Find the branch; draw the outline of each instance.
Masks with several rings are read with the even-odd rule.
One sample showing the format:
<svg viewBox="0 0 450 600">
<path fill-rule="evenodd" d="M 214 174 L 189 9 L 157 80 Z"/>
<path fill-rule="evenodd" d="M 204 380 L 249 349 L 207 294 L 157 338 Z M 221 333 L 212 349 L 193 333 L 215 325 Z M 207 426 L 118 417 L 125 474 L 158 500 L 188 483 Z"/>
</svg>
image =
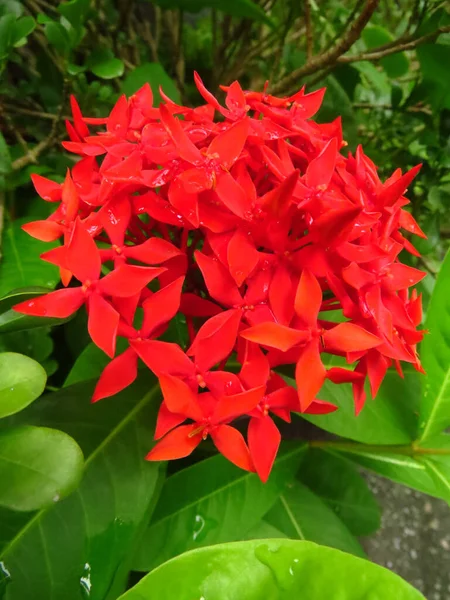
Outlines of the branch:
<svg viewBox="0 0 450 600">
<path fill-rule="evenodd" d="M 342 56 L 338 58 L 338 62 L 342 63 L 346 63 L 364 61 L 375 61 L 389 55 L 414 49 L 421 44 L 433 41 L 443 33 L 447 33 L 450 32 L 450 26 L 446 26 L 438 29 L 433 32 L 407 42 L 400 42 L 390 47 L 382 49 L 382 47 L 374 49 L 369 52 L 353 56 Z"/>
<path fill-rule="evenodd" d="M 362 31 L 370 19 L 378 5 L 380 0 L 367 0 L 364 8 L 357 18 L 353 21 L 340 39 L 328 50 L 312 58 L 304 65 L 287 76 L 273 86 L 271 93 L 276 94 L 297 84 L 298 79 L 305 76 L 336 63 L 339 57 L 350 49 L 359 38 Z"/>
<path fill-rule="evenodd" d="M 3 106 L 9 112 L 17 114 L 21 114 L 26 116 L 30 116 L 53 121 L 58 119 L 58 115 L 30 109 L 19 107 L 5 103 Z M 60 119 L 72 121 L 72 117 L 68 115 L 63 115 Z"/>
<path fill-rule="evenodd" d="M 63 109 L 64 109 L 68 84 L 67 80 L 64 80 L 61 103 L 56 117 L 53 121 L 49 135 L 43 140 L 21 157 L 15 160 L 12 164 L 12 170 L 19 170 L 28 165 L 37 163 L 37 160 L 40 154 L 48 148 L 52 146 L 56 139 L 59 124 L 62 118 Z"/>
</svg>

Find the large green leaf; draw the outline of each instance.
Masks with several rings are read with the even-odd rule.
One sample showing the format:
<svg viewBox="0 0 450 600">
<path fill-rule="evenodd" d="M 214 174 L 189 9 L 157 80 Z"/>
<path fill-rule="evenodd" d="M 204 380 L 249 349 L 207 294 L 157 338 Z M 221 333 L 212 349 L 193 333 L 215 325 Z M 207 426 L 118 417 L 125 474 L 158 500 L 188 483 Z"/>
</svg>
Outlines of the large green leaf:
<svg viewBox="0 0 450 600">
<path fill-rule="evenodd" d="M 399 52 L 380 59 L 380 63 L 390 78 L 398 78 L 407 73 L 409 68 L 409 60 L 404 52 Z M 370 50 L 379 46 L 392 42 L 394 38 L 390 32 L 380 25 L 375 25 L 373 26 L 367 27 L 363 30 L 362 37 L 368 50 Z"/>
<path fill-rule="evenodd" d="M 189 552 L 164 564 L 143 578 L 137 585 L 122 596 L 120 600 L 298 600 L 423 600 L 423 596 L 397 575 L 369 561 L 309 542 L 308 541 L 278 540 L 251 541 L 219 545 Z"/>
<path fill-rule="evenodd" d="M 46 384 L 47 376 L 45 370 L 38 362 L 24 355 L 12 352 L 2 352 L 0 355 L 0 418 L 11 415 L 22 410 L 42 394 Z"/>
<path fill-rule="evenodd" d="M 339 410 L 329 415 L 312 416 L 303 414 L 301 416 L 321 428 L 337 435 L 368 444 L 400 444 L 409 443 L 415 436 L 417 428 L 417 412 L 420 395 L 420 377 L 414 370 L 405 370 L 405 378 L 401 379 L 396 372 L 391 371 L 387 373 L 385 380 L 375 400 L 368 399 L 363 409 L 359 415 L 355 417 L 353 399 L 350 385 L 337 385 L 327 382 L 320 392 L 320 398 L 334 402 L 339 406 Z"/>
<path fill-rule="evenodd" d="M 381 513 L 380 508 L 362 476 L 358 472 L 351 462 L 342 458 L 318 449 L 311 449 L 305 459 L 299 472 L 299 479 L 303 482 L 335 511 L 351 532 L 357 536 L 365 536 L 374 532 L 380 527 Z"/>
<path fill-rule="evenodd" d="M 170 97 L 174 102 L 180 102 L 180 95 L 173 81 L 166 72 L 160 63 L 152 63 L 148 62 L 140 65 L 128 73 L 122 84 L 122 92 L 128 96 L 133 94 L 146 83 L 150 83 L 154 98 L 154 106 L 158 106 L 162 99 L 158 89 L 161 87 L 164 93 Z"/>
<path fill-rule="evenodd" d="M 25 598 L 79 600 L 83 591 L 79 584 L 90 590 L 90 600 L 104 600 L 114 580 L 123 579 L 139 535 L 146 527 L 160 483 L 162 465 L 143 460 L 151 444 L 159 393 L 159 388 L 152 377 L 144 375 L 130 388 L 113 398 L 91 405 L 90 400 L 94 384 L 80 384 L 49 395 L 10 420 L 49 426 L 63 430 L 77 440 L 86 458 L 85 474 L 78 489 L 69 497 L 44 511 L 18 518 L 17 513 L 1 511 L 0 516 L 0 560 L 11 575 L 6 591 L 5 600 L 24 600 Z M 8 419 L 1 422 L 9 425 Z"/>
<path fill-rule="evenodd" d="M 450 424 L 450 251 L 443 262 L 438 276 L 427 313 L 425 328 L 430 332 L 425 336 L 420 353 L 426 375 L 423 381 L 423 393 L 420 407 L 419 436 L 422 441 L 440 432 Z"/>
<path fill-rule="evenodd" d="M 250 19 L 264 22 L 272 27 L 274 25 L 263 8 L 251 0 L 155 0 L 155 3 L 163 8 L 170 9 L 177 9 L 184 10 L 188 12 L 198 12 L 206 8 L 212 8 L 237 17 Z"/>
<path fill-rule="evenodd" d="M 447 499 L 441 488 L 436 483 L 433 476 L 422 460 L 415 458 L 404 453 L 396 452 L 394 448 L 392 450 L 380 452 L 375 449 L 360 447 L 353 447 L 349 444 L 347 448 L 339 447 L 339 451 L 356 463 L 382 476 L 435 497 Z"/>
<path fill-rule="evenodd" d="M 443 433 L 421 443 L 420 447 L 415 448 L 420 452 L 419 457 L 420 462 L 424 465 L 428 473 L 432 479 L 441 497 L 450 503 L 450 434 Z"/>
<path fill-rule="evenodd" d="M 289 538 L 310 541 L 337 548 L 364 558 L 365 554 L 360 545 L 346 526 L 332 510 L 332 509 L 307 487 L 298 481 L 289 484 L 276 503 L 264 517 L 264 521 L 283 532 Z"/>
<path fill-rule="evenodd" d="M 270 508 L 286 485 L 294 477 L 305 450 L 305 445 L 297 445 L 279 455 L 267 483 L 263 484 L 256 475 L 242 471 L 220 456 L 210 458 L 185 469 L 168 478 L 164 486 L 151 523 L 134 558 L 133 569 L 141 571 L 147 571 L 176 555 L 191 549 L 210 544 L 240 539 L 245 532 L 255 526 Z"/>
<path fill-rule="evenodd" d="M 66 496 L 76 488 L 82 475 L 83 467 L 83 455 L 81 449 L 71 437 L 60 431 L 43 427 L 24 426 L 5 430 L 0 433 L 0 479 L 2 483 L 0 490 L 0 505 L 14 510 L 29 511 L 40 509 Z"/>
<path fill-rule="evenodd" d="M 58 268 L 40 259 L 40 254 L 56 245 L 44 243 L 31 237 L 20 228 L 24 220 L 18 220 L 9 224 L 4 232 L 2 251 L 3 256 L 0 265 L 0 298 L 14 289 L 26 286 L 40 286 L 52 289 L 59 280 Z"/>
</svg>

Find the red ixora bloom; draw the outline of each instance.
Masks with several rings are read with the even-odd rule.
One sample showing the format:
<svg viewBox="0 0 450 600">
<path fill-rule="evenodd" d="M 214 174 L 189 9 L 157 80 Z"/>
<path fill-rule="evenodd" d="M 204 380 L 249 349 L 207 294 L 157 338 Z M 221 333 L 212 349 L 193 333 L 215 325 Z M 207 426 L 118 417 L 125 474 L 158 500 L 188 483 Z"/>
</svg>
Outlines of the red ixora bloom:
<svg viewBox="0 0 450 600">
<path fill-rule="evenodd" d="M 70 139 L 63 147 L 82 157 L 60 185 L 36 174 L 32 178 L 38 195 L 56 207 L 49 219 L 25 224 L 25 231 L 43 241 L 61 240 L 62 244 L 41 257 L 60 268 L 62 288 L 14 306 L 16 311 L 34 316 L 69 317 L 85 304 L 88 314 L 88 330 L 93 342 L 112 359 L 103 372 L 94 393 L 94 401 L 116 394 L 135 381 L 139 359 L 159 378 L 163 397 L 158 416 L 154 445 L 147 460 L 168 460 L 188 456 L 206 437 L 233 463 L 267 481 L 282 438 L 276 420 L 290 421 L 292 412 L 322 415 L 337 410 L 337 406 L 317 398 L 325 381 L 352 386 L 356 413 L 364 408 L 366 378 L 374 398 L 389 367 L 394 366 L 401 375 L 401 362 L 407 362 L 422 371 L 416 348 L 421 339 L 421 297 L 413 288 L 425 274 L 398 261 L 401 250 L 419 255 L 407 235 L 425 236 L 409 211 L 405 195 L 419 167 L 402 174 L 399 169 L 384 183 L 361 147 L 345 156 L 340 119 L 321 125 L 312 120 L 323 99 L 324 89 L 279 99 L 265 92 L 244 91 L 237 81 L 226 87 L 225 107 L 206 88 L 197 73 L 194 81 L 206 104 L 195 108 L 179 106 L 162 93 L 165 102 L 154 108 L 152 91 L 148 83 L 129 99 L 122 95 L 107 118 L 86 118 L 72 97 L 73 122 L 66 123 Z M 184 328 L 188 342 L 184 345 L 159 338 L 167 331 Z M 284 379 L 275 369 L 291 366 L 296 380 Z M 117 337 L 125 340 L 125 351 L 115 356 Z M 327 367 L 332 356 L 340 357 L 340 367 Z"/>
</svg>

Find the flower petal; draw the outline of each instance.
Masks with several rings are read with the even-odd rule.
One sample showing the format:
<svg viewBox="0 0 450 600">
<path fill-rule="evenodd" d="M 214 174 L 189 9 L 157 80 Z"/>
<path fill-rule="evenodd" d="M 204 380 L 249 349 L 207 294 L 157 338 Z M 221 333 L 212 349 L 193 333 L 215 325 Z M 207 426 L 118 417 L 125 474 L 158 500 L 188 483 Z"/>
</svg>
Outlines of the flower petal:
<svg viewBox="0 0 450 600">
<path fill-rule="evenodd" d="M 128 348 L 127 350 L 113 359 L 104 369 L 98 381 L 92 398 L 92 402 L 96 402 L 104 398 L 115 395 L 133 383 L 137 376 L 137 355 L 132 348 Z"/>
<path fill-rule="evenodd" d="M 197 426 L 193 424 L 180 426 L 166 434 L 151 450 L 146 457 L 146 460 L 153 461 L 169 460 L 183 458 L 190 455 L 194 450 L 202 441 L 202 433 L 192 435 Z"/>
<path fill-rule="evenodd" d="M 256 343 L 286 352 L 297 344 L 305 342 L 309 336 L 308 332 L 301 330 L 296 330 L 277 323 L 265 322 L 244 330 L 240 334 L 243 338 Z"/>
<path fill-rule="evenodd" d="M 116 339 L 120 316 L 118 312 L 103 298 L 99 295 L 94 293 L 90 296 L 88 306 L 88 332 L 93 342 L 111 358 L 113 358 L 115 353 Z"/>
<path fill-rule="evenodd" d="M 296 365 L 295 375 L 300 403 L 302 412 L 306 411 L 315 399 L 323 384 L 326 378 L 326 370 L 320 358 L 319 345 L 315 339 L 305 347 Z"/>
<path fill-rule="evenodd" d="M 251 457 L 257 473 L 264 484 L 268 479 L 278 451 L 281 440 L 281 435 L 273 420 L 268 416 L 258 418 L 255 417 L 250 420 L 248 431 L 248 441 Z"/>
<path fill-rule="evenodd" d="M 165 268 L 145 267 L 123 264 L 100 280 L 98 284 L 98 288 L 101 293 L 108 296 L 115 296 L 124 298 L 133 296 L 147 286 L 150 282 L 161 274 L 167 270 Z"/>
<path fill-rule="evenodd" d="M 255 468 L 251 459 L 248 447 L 241 433 L 229 425 L 220 425 L 211 432 L 211 437 L 216 447 L 223 456 L 238 467 L 247 471 L 254 472 Z"/>
<path fill-rule="evenodd" d="M 70 316 L 74 313 L 81 307 L 85 300 L 85 296 L 80 286 L 77 288 L 63 289 L 52 292 L 51 293 L 28 300 L 13 306 L 14 310 L 20 313 L 35 316 L 43 317 L 66 318 Z"/>
</svg>

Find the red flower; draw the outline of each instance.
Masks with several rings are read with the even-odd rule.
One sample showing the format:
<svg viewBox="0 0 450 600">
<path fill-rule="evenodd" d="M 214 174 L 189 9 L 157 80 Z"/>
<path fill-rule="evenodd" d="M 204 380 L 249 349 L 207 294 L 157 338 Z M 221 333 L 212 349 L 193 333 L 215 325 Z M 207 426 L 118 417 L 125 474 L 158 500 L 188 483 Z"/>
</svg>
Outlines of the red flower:
<svg viewBox="0 0 450 600">
<path fill-rule="evenodd" d="M 72 97 L 73 122 L 66 123 L 69 139 L 63 146 L 83 158 L 67 173 L 63 185 L 33 174 L 36 193 L 56 207 L 50 218 L 24 225 L 25 232 L 43 241 L 61 240 L 62 245 L 43 254 L 42 258 L 60 268 L 62 288 L 14 307 L 25 314 L 65 318 L 86 304 L 90 337 L 112 360 L 103 371 L 94 392 L 94 402 L 130 386 L 137 376 L 139 358 L 160 380 L 163 396 L 156 429 L 157 443 L 147 458 L 160 461 L 188 455 L 207 436 L 229 460 L 267 480 L 282 438 L 276 420 L 290 421 L 292 411 L 323 414 L 336 410 L 335 405 L 316 399 L 325 380 L 352 385 L 356 414 L 364 408 L 366 379 L 374 398 L 389 367 L 395 366 L 401 376 L 403 360 L 422 372 L 416 347 L 425 333 L 417 328 L 421 321 L 421 296 L 412 289 L 425 274 L 399 261 L 402 250 L 418 256 L 408 234 L 425 236 L 408 209 L 407 190 L 420 167 L 403 174 L 398 169 L 385 183 L 380 180 L 376 167 L 359 146 L 354 154 L 340 154 L 344 145 L 340 119 L 320 125 L 311 119 L 320 108 L 325 89 L 278 98 L 267 93 L 243 90 L 237 81 L 227 87 L 224 107 L 206 88 L 197 73 L 194 81 L 206 104 L 195 108 L 179 106 L 162 93 L 163 104 L 154 108 L 152 91 L 148 83 L 129 99 L 122 95 L 107 118 L 86 118 Z M 288 385 L 274 369 L 295 365 L 296 388 Z M 325 368 L 330 355 L 344 357 L 351 367 Z M 114 358 L 117 336 L 126 339 L 127 349 Z M 73 277 L 82 285 L 68 287 Z M 247 442 L 241 433 L 247 427 Z"/>
</svg>

